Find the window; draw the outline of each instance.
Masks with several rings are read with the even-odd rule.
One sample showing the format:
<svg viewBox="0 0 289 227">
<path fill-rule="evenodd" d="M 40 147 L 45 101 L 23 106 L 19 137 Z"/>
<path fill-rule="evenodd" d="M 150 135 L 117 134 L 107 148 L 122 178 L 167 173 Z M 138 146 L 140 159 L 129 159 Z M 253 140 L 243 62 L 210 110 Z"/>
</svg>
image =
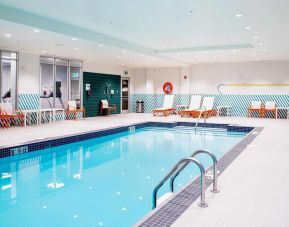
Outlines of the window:
<svg viewBox="0 0 289 227">
<path fill-rule="evenodd" d="M 40 90 L 41 104 L 41 108 L 64 108 L 68 100 L 75 100 L 80 108 L 81 105 L 81 88 L 80 83 L 82 76 L 82 62 L 73 60 L 64 59 L 47 57 L 40 57 L 41 88 Z"/>
</svg>

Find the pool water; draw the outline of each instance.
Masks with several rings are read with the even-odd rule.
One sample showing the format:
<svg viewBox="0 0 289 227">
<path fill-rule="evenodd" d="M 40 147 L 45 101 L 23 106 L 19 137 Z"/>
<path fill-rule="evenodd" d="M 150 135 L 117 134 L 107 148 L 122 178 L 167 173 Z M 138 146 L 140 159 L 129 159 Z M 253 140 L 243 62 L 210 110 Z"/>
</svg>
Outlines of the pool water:
<svg viewBox="0 0 289 227">
<path fill-rule="evenodd" d="M 204 148 L 210 150 L 219 158 L 245 137 L 245 133 L 228 132 L 223 129 L 200 129 L 196 132 L 188 127 L 162 128 L 150 128 L 137 129 L 134 133 L 126 132 L 47 149 L 3 159 L 0 159 L 0 226 L 90 226 L 101 226 L 122 227 L 131 226 L 148 213 L 152 206 L 152 191 L 157 184 L 176 163 L 179 159 L 190 156 L 197 149 Z M 182 173 L 176 181 L 175 188 L 179 189 L 183 187 L 199 175 L 198 167 L 191 165 Z M 208 168 L 212 163 L 208 156 L 200 155 L 196 157 Z M 168 185 L 164 185 L 158 196 L 169 191 Z"/>
</svg>

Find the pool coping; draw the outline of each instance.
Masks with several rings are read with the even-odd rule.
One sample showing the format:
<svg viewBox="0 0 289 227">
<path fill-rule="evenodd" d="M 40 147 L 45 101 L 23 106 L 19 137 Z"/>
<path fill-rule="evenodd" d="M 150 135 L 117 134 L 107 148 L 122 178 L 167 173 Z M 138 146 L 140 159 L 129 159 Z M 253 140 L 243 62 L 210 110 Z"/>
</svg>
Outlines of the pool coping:
<svg viewBox="0 0 289 227">
<path fill-rule="evenodd" d="M 3 158 L 31 152 L 39 150 L 63 145 L 71 143 L 100 137 L 118 133 L 125 132 L 129 131 L 129 128 L 134 127 L 133 129 L 137 129 L 147 127 L 168 127 L 172 128 L 178 126 L 189 126 L 194 127 L 196 123 L 194 122 L 184 122 L 180 121 L 164 122 L 150 121 L 141 122 L 127 125 L 126 125 L 95 130 L 78 133 L 55 137 L 51 137 L 42 139 L 38 139 L 14 145 L 15 146 L 0 146 L 0 159 Z M 199 123 L 198 126 L 200 127 L 223 128 L 227 129 L 228 131 L 243 132 L 249 132 L 255 128 L 251 126 L 242 126 L 234 124 L 207 123 Z"/>
<path fill-rule="evenodd" d="M 150 226 L 159 227 L 163 227 L 170 226 L 200 197 L 200 176 L 195 179 L 195 180 L 184 187 L 178 192 L 172 195 L 156 208 L 148 213 L 148 214 L 132 226 L 136 227 L 152 227 Z M 264 127 L 253 127 L 253 128 L 248 135 L 232 148 L 221 158 L 218 161 L 218 177 L 222 174 L 227 167 L 237 158 L 256 137 L 260 134 Z M 211 179 L 206 179 L 206 188 L 207 190 L 214 180 Z M 208 172 L 212 167 L 212 166 L 207 169 Z"/>
</svg>

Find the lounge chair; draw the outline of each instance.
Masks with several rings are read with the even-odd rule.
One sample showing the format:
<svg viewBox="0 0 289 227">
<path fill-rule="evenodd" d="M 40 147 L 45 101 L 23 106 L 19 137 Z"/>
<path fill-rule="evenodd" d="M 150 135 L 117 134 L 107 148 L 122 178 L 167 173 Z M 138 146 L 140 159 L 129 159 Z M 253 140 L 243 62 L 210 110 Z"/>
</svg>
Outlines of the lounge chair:
<svg viewBox="0 0 289 227">
<path fill-rule="evenodd" d="M 193 114 L 196 110 L 200 109 L 201 101 L 202 97 L 197 95 L 193 95 L 190 100 L 190 104 L 188 108 L 180 111 L 181 118 L 182 117 L 186 115 L 190 115 L 189 116 Z"/>
<path fill-rule="evenodd" d="M 0 117 L 2 128 L 6 127 L 7 129 L 10 125 L 10 122 L 16 123 L 18 120 L 23 128 L 24 124 L 24 114 L 20 111 L 13 112 L 13 108 L 11 103 L 0 103 Z"/>
<path fill-rule="evenodd" d="M 261 101 L 252 101 L 250 106 L 248 108 L 248 117 L 252 117 L 251 116 L 253 112 L 257 112 L 259 115 L 259 117 L 263 117 L 264 115 L 264 107 L 262 105 Z"/>
<path fill-rule="evenodd" d="M 67 104 L 66 115 L 66 119 L 70 119 L 69 118 L 70 113 L 72 113 L 75 121 L 77 117 L 77 113 L 82 113 L 83 118 L 85 119 L 85 108 L 83 107 L 79 109 L 77 109 L 77 106 L 76 101 L 68 101 Z"/>
<path fill-rule="evenodd" d="M 277 109 L 276 102 L 274 101 L 266 101 L 265 104 L 262 114 L 262 117 L 265 117 L 265 114 L 268 112 L 272 112 L 274 114 L 274 118 L 277 118 Z"/>
<path fill-rule="evenodd" d="M 115 115 L 116 113 L 116 105 L 114 104 L 113 103 L 110 107 L 108 101 L 109 100 L 101 100 L 100 112 L 99 113 L 100 117 L 102 115 L 102 111 L 105 110 L 107 115 L 110 115 L 111 111 L 114 111 Z"/>
<path fill-rule="evenodd" d="M 196 110 L 192 112 L 192 116 L 195 117 L 205 117 L 207 118 L 212 116 L 213 114 L 214 116 L 215 111 L 213 110 L 214 100 L 216 98 L 212 97 L 204 97 L 201 109 Z"/>
<path fill-rule="evenodd" d="M 165 95 L 164 99 L 163 106 L 162 108 L 154 109 L 153 111 L 153 115 L 156 116 L 158 114 L 164 114 L 164 116 L 168 116 L 171 113 L 175 113 L 176 109 L 173 106 L 174 99 L 174 95 Z"/>
</svg>

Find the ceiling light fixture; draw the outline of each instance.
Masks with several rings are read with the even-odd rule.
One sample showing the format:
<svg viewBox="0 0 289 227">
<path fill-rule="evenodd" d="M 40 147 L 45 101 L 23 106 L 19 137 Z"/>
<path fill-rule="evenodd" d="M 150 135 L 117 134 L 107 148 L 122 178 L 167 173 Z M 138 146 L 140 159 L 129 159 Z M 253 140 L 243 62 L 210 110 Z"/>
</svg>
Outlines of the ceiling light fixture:
<svg viewBox="0 0 289 227">
<path fill-rule="evenodd" d="M 263 43 L 258 43 L 259 46 L 263 46 Z"/>
<path fill-rule="evenodd" d="M 40 32 L 40 30 L 38 29 L 34 29 L 35 34 L 36 33 Z"/>
<path fill-rule="evenodd" d="M 126 53 L 128 51 L 126 50 L 122 50 L 122 53 Z"/>
<path fill-rule="evenodd" d="M 9 34 L 5 34 L 5 37 L 11 37 L 13 35 Z"/>
<path fill-rule="evenodd" d="M 75 47 L 74 46 L 73 50 L 77 50 L 79 48 Z"/>
<path fill-rule="evenodd" d="M 76 41 L 77 39 L 76 38 L 72 38 L 72 41 Z"/>
<path fill-rule="evenodd" d="M 98 44 L 98 47 L 103 47 L 103 45 L 102 44 Z"/>
<path fill-rule="evenodd" d="M 240 18 L 244 16 L 241 14 L 238 14 L 234 15 L 238 18 Z"/>
<path fill-rule="evenodd" d="M 145 56 L 143 54 L 139 54 L 140 58 L 141 57 Z"/>
<path fill-rule="evenodd" d="M 251 26 L 246 26 L 245 29 L 250 30 L 251 28 Z"/>
<path fill-rule="evenodd" d="M 259 37 L 257 36 L 253 36 L 253 39 L 259 39 Z"/>
<path fill-rule="evenodd" d="M 267 51 L 266 47 L 265 49 L 264 47 L 263 51 Z"/>
<path fill-rule="evenodd" d="M 46 53 L 48 51 L 46 50 L 42 50 L 43 53 Z"/>
</svg>

